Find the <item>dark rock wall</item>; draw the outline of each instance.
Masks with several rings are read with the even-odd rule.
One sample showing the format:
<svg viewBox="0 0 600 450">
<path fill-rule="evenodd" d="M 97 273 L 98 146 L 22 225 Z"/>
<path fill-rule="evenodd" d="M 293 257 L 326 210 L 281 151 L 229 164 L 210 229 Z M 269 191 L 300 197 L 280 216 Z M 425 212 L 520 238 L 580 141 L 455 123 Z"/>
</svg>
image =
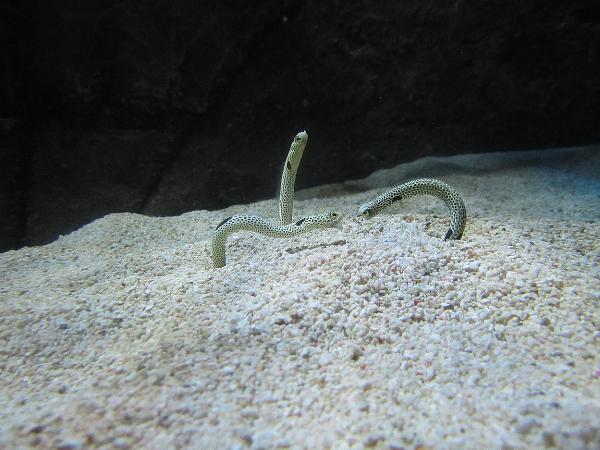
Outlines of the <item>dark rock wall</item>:
<svg viewBox="0 0 600 450">
<path fill-rule="evenodd" d="M 295 132 L 307 128 L 310 138 L 297 181 L 298 188 L 364 176 L 374 170 L 426 155 L 600 143 L 600 3 L 596 0 L 447 2 L 426 0 L 298 1 L 97 0 L 44 2 L 28 0 L 7 2 L 1 7 L 0 34 L 7 50 L 0 54 L 5 69 L 0 79 L 2 167 L 0 191 L 2 249 L 45 243 L 109 212 L 127 211 L 167 216 L 195 209 L 212 209 L 272 196 L 276 188 L 281 165 Z"/>
</svg>

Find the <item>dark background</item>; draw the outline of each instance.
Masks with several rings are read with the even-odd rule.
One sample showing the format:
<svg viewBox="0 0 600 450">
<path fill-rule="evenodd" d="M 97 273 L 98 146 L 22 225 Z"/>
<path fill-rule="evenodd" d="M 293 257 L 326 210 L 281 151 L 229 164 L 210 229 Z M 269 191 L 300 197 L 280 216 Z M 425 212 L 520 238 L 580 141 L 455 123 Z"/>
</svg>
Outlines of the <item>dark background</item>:
<svg viewBox="0 0 600 450">
<path fill-rule="evenodd" d="M 275 195 L 279 172 L 294 134 L 306 128 L 310 136 L 297 181 L 297 188 L 361 177 L 375 170 L 427 155 L 579 145 L 600 142 L 600 1 L 504 0 L 495 1 L 369 0 L 246 1 L 146 0 L 26 1 L 4 1 L 0 7 L 0 208 L 0 250 L 44 243 L 108 213 L 126 211 L 155 215 L 174 215 L 197 209 L 213 209 Z"/>
</svg>

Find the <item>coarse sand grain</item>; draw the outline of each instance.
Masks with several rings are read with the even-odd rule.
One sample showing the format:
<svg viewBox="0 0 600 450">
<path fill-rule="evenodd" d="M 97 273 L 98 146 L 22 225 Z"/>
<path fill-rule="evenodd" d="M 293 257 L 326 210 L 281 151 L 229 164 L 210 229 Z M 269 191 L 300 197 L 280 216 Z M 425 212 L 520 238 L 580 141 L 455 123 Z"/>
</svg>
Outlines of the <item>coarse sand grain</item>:
<svg viewBox="0 0 600 450">
<path fill-rule="evenodd" d="M 294 218 L 334 209 L 344 215 L 341 226 L 288 239 L 273 239 L 249 233 L 236 233 L 227 241 L 227 267 L 212 270 L 209 252 L 212 229 L 225 217 L 235 214 L 255 214 L 276 220 L 276 200 L 234 206 L 220 211 L 195 211 L 176 217 L 156 218 L 133 214 L 110 214 L 48 245 L 0 253 L 0 448 L 26 448 L 294 448 L 600 448 L 600 147 L 425 158 L 375 173 L 364 179 L 297 192 Z M 463 196 L 469 216 L 463 240 L 443 242 L 449 214 L 440 199 L 423 196 L 400 202 L 372 219 L 356 218 L 358 206 L 393 185 L 417 177 L 435 177 L 452 184 Z"/>
</svg>

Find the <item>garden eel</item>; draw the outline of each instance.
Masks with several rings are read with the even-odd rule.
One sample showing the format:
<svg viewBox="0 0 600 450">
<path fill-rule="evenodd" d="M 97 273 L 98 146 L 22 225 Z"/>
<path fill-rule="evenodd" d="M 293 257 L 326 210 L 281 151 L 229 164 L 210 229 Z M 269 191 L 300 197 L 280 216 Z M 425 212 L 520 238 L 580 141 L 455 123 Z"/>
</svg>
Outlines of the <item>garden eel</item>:
<svg viewBox="0 0 600 450">
<path fill-rule="evenodd" d="M 393 188 L 371 201 L 364 204 L 359 208 L 359 214 L 367 217 L 371 217 L 376 215 L 393 203 L 402 199 L 422 194 L 431 195 L 439 198 L 444 201 L 450 211 L 450 227 L 445 236 L 444 240 L 451 239 L 461 239 L 466 223 L 466 209 L 463 201 L 458 192 L 450 185 L 442 181 L 434 179 L 421 178 L 409 181 Z"/>
<path fill-rule="evenodd" d="M 272 238 L 291 237 L 296 236 L 314 229 L 332 227 L 336 225 L 340 218 L 336 212 L 331 212 L 305 217 L 292 224 L 293 201 L 295 178 L 297 171 L 308 137 L 307 132 L 303 131 L 296 135 L 291 145 L 282 173 L 279 195 L 279 215 L 281 224 L 277 225 L 257 216 L 249 215 L 234 215 L 224 220 L 216 227 L 212 241 L 212 256 L 214 269 L 224 267 L 226 263 L 225 244 L 228 236 L 232 233 L 238 231 L 248 231 L 262 234 Z"/>
<path fill-rule="evenodd" d="M 284 225 L 277 225 L 270 222 L 257 216 L 247 215 L 235 215 L 226 219 L 217 226 L 212 241 L 212 255 L 214 268 L 219 268 L 224 267 L 226 263 L 225 250 L 225 242 L 230 234 L 237 231 L 248 231 L 262 234 L 269 237 L 278 238 L 292 237 L 319 228 L 334 227 L 339 220 L 339 214 L 332 212 L 328 212 L 323 214 L 305 217 L 292 224 Z"/>
<path fill-rule="evenodd" d="M 286 225 L 292 222 L 294 188 L 296 175 L 308 138 L 306 131 L 302 131 L 295 136 L 291 146 L 283 168 L 279 193 L 279 200 L 278 204 L 279 210 L 279 216 L 281 225 Z"/>
</svg>

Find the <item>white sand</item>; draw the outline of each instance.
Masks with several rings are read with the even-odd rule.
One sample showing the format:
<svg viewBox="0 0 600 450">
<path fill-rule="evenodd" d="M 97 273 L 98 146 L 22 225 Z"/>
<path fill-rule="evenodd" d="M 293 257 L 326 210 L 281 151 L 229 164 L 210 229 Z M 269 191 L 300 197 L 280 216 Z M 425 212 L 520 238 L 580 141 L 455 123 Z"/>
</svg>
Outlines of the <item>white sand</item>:
<svg viewBox="0 0 600 450">
<path fill-rule="evenodd" d="M 482 448 L 521 447 L 600 448 L 600 147 L 523 153 L 430 158 L 374 174 L 368 179 L 299 192 L 294 217 L 335 209 L 347 215 L 340 229 L 331 229 L 288 240 L 273 240 L 253 234 L 237 234 L 228 241 L 226 268 L 211 270 L 208 249 L 212 229 L 223 217 L 239 212 L 275 218 L 277 209 L 273 200 L 213 212 L 201 211 L 170 218 L 152 218 L 131 214 L 111 214 L 49 245 L 0 254 L 0 447 L 107 448 L 364 448 Z M 452 184 L 463 194 L 468 212 L 467 227 L 462 241 L 442 242 L 449 221 L 445 207 L 437 198 L 416 197 L 368 221 L 351 217 L 359 205 L 394 183 L 421 176 L 435 176 Z"/>
</svg>

